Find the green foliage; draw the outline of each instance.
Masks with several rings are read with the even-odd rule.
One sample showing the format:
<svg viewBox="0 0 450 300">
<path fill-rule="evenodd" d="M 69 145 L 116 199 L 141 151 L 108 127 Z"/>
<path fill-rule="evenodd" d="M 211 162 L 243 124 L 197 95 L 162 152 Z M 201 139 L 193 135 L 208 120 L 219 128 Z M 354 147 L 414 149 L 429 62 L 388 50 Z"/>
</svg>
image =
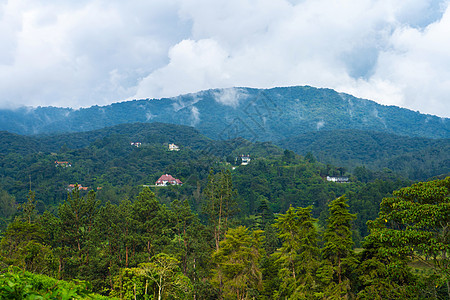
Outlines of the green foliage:
<svg viewBox="0 0 450 300">
<path fill-rule="evenodd" d="M 16 204 L 15 199 L 13 196 L 9 195 L 7 191 L 0 189 L 0 231 L 5 229 L 7 225 L 7 221 L 16 211 Z"/>
<path fill-rule="evenodd" d="M 418 281 L 412 274 L 409 269 L 405 258 L 396 256 L 392 256 L 380 250 L 382 246 L 376 240 L 369 236 L 364 243 L 364 248 L 360 258 L 361 263 L 358 267 L 359 278 L 359 291 L 357 295 L 357 299 L 421 299 L 419 292 L 421 288 Z"/>
<path fill-rule="evenodd" d="M 327 222 L 327 226 L 323 234 L 324 245 L 322 249 L 322 257 L 325 258 L 319 271 L 322 283 L 324 287 L 323 293 L 324 297 L 347 298 L 351 296 L 352 272 L 358 264 L 357 260 L 353 252 L 353 244 L 351 228 L 352 222 L 356 217 L 356 215 L 350 214 L 348 208 L 347 199 L 344 195 L 332 201 L 329 205 L 329 216 Z"/>
<path fill-rule="evenodd" d="M 258 295 L 258 290 L 262 289 L 262 273 L 259 264 L 261 258 L 264 254 L 262 247 L 262 231 L 249 231 L 245 226 L 240 226 L 236 228 L 231 228 L 227 231 L 225 240 L 221 241 L 219 249 L 213 253 L 212 258 L 217 265 L 214 271 L 214 276 L 213 281 L 219 289 L 222 297 L 225 299 L 252 299 Z"/>
<path fill-rule="evenodd" d="M 231 217 L 236 213 L 236 198 L 235 200 L 236 191 L 234 190 L 230 171 L 229 170 L 221 171 L 215 174 L 212 168 L 208 177 L 208 184 L 204 191 L 206 200 L 204 211 L 208 216 L 208 220 L 213 229 L 215 245 L 217 251 L 219 248 L 219 244 L 223 237 L 225 231 L 227 231 Z"/>
<path fill-rule="evenodd" d="M 285 214 L 279 214 L 273 226 L 278 230 L 278 235 L 282 242 L 282 246 L 273 254 L 277 259 L 276 263 L 280 266 L 278 275 L 281 279 L 281 283 L 279 289 L 276 293 L 276 298 L 288 297 L 291 299 L 313 299 L 314 293 L 318 285 L 315 275 L 315 271 L 319 266 L 319 258 L 318 235 L 314 224 L 317 220 L 311 217 L 311 213 L 312 207 L 302 208 L 296 208 L 290 207 Z"/>
<path fill-rule="evenodd" d="M 33 272 L 37 272 L 50 275 L 54 275 L 56 267 L 56 260 L 51 247 L 44 244 L 44 236 L 42 228 L 39 224 L 24 222 L 16 219 L 14 222 L 10 223 L 4 233 L 0 243 L 0 263 L 6 266 L 11 265 L 19 266 L 25 270 Z"/>
<path fill-rule="evenodd" d="M 96 231 L 95 222 L 99 212 L 99 203 L 94 192 L 89 192 L 87 196 L 82 197 L 76 184 L 71 193 L 67 195 L 67 200 L 59 206 L 58 213 L 60 224 L 60 230 L 57 237 L 61 247 L 62 252 L 64 252 L 64 259 L 65 267 L 63 271 L 70 276 L 74 276 L 79 267 L 88 265 L 90 257 L 94 254 L 98 245 L 98 241 L 96 238 Z"/>
<path fill-rule="evenodd" d="M 107 298 L 100 295 L 94 294 L 90 291 L 88 285 L 84 282 L 79 281 L 75 282 L 57 280 L 43 275 L 39 275 L 17 269 L 18 268 L 10 268 L 0 273 L 0 299 L 15 299 L 19 300 L 24 299 L 59 299 L 63 300 L 80 299 L 105 299 Z"/>
<path fill-rule="evenodd" d="M 189 279 L 180 272 L 178 265 L 179 261 L 175 258 L 165 253 L 161 253 L 154 256 L 149 263 L 142 263 L 136 268 L 128 268 L 122 269 L 120 275 L 115 278 L 115 288 L 112 294 L 123 299 L 153 299 L 152 296 L 158 299 L 181 299 L 179 298 L 189 299 L 192 292 L 192 287 Z"/>
<path fill-rule="evenodd" d="M 374 221 L 370 223 L 371 233 L 368 238 L 369 243 L 379 246 L 377 251 L 383 255 L 400 259 L 408 257 L 421 261 L 430 267 L 436 275 L 435 282 L 436 288 L 444 284 L 447 288 L 447 296 L 450 297 L 450 262 L 449 258 L 450 248 L 449 238 L 450 218 L 450 176 L 445 179 L 418 183 L 394 192 L 392 197 L 384 198 L 382 202 L 379 217 Z"/>
<path fill-rule="evenodd" d="M 350 212 L 357 213 L 357 217 L 354 223 L 355 227 L 363 238 L 368 235 L 367 221 L 376 219 L 379 212 L 381 200 L 385 197 L 392 195 L 392 191 L 405 187 L 411 184 L 412 182 L 406 180 L 384 181 L 378 179 L 359 186 L 355 189 L 346 192 L 347 195 Z"/>
<path fill-rule="evenodd" d="M 27 202 L 22 204 L 18 208 L 23 211 L 23 218 L 29 223 L 31 223 L 34 218 L 36 217 L 36 213 L 35 208 L 36 210 L 35 197 L 35 192 L 34 192 L 30 190 L 28 195 L 27 198 Z"/>
<path fill-rule="evenodd" d="M 56 137 L 32 137 L 37 148 L 22 153 L 9 151 L 0 154 L 1 181 L 0 212 L 5 224 L 0 245 L 0 264 L 4 267 L 14 265 L 24 270 L 66 279 L 80 279 L 88 282 L 94 291 L 107 295 L 129 298 L 187 298 L 204 299 L 257 297 L 264 299 L 284 297 L 299 298 L 349 297 L 394 299 L 446 297 L 448 245 L 446 226 L 448 194 L 448 180 L 419 184 L 391 195 L 391 191 L 412 184 L 405 180 L 397 180 L 391 171 L 375 172 L 365 167 L 358 167 L 350 182 L 345 184 L 328 182 L 323 178 L 328 175 L 348 175 L 346 168 L 322 164 L 310 153 L 303 157 L 265 142 L 252 143 L 239 138 L 228 141 L 212 141 L 200 135 L 194 129 L 163 124 L 129 124 L 101 130 Z M 365 221 L 376 218 L 382 197 L 381 216 L 371 224 L 371 235 L 367 238 L 359 267 L 352 249 L 353 241 L 367 235 Z M 170 173 L 184 182 L 183 186 L 142 188 L 138 185 L 153 183 L 163 173 Z M 413 275 L 408 267 L 409 257 L 429 265 L 426 273 Z M 252 160 L 250 165 L 233 167 L 224 160 L 232 162 L 240 153 L 251 153 Z M 20 282 L 17 293 L 43 293 Z M 75 188 L 67 195 L 68 184 L 76 182 L 89 186 L 91 191 Z M 179 152 L 168 152 L 166 144 L 173 141 L 182 147 Z M 62 289 L 51 297 L 74 297 L 71 290 Z M 72 167 L 55 167 L 55 160 L 71 161 Z M 355 231 L 351 226 L 354 211 L 358 213 Z M 129 146 L 130 141 L 142 141 L 142 147 Z M 320 243 L 317 228 L 326 228 Z M 163 277 L 168 284 L 165 289 L 157 285 Z M 348 201 L 335 197 L 346 193 Z M 16 211 L 15 200 L 20 203 L 21 210 Z M 431 154 L 441 158 L 444 148 L 442 152 Z M 30 179 L 34 192 L 29 193 Z"/>
<path fill-rule="evenodd" d="M 380 171 L 387 168 L 406 178 L 417 180 L 424 180 L 430 177 L 450 172 L 450 162 L 448 156 L 450 149 L 450 141 L 448 137 L 441 139 L 435 139 L 403 136 L 389 132 L 377 132 L 353 129 L 331 130 L 304 132 L 296 136 L 275 142 L 280 146 L 304 155 L 309 159 L 312 154 L 321 162 L 345 167 L 349 169 L 355 169 L 355 175 L 360 181 L 367 182 L 381 175 L 369 170 Z"/>
</svg>

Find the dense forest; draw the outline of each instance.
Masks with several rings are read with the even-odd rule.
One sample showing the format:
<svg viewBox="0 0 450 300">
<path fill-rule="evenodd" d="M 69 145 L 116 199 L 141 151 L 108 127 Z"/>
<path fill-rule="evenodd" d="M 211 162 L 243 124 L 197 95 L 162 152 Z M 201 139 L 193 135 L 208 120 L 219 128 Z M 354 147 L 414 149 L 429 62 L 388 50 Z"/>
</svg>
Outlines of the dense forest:
<svg viewBox="0 0 450 300">
<path fill-rule="evenodd" d="M 364 249 L 358 253 L 354 249 L 352 223 L 357 215 L 349 213 L 348 198 L 341 196 L 327 203 L 327 217 L 323 225 L 312 215 L 312 206 L 300 207 L 290 206 L 286 212 L 274 215 L 263 204 L 252 227 L 240 225 L 237 217 L 237 205 L 230 172 L 226 171 L 215 173 L 211 170 L 203 196 L 207 200 L 202 211 L 206 218 L 205 224 L 192 210 L 188 202 L 175 200 L 168 206 L 161 203 L 149 188 L 144 188 L 134 200 L 124 199 L 118 204 L 107 203 L 102 205 L 93 190 L 83 196 L 76 187 L 58 207 L 56 215 L 46 212 L 38 216 L 35 209 L 34 192 L 30 191 L 27 202 L 21 206 L 21 213 L 7 226 L 0 244 L 1 264 L 5 267 L 10 266 L 0 279 L 9 285 L 0 289 L 0 295 L 26 294 L 32 292 L 42 295 L 68 293 L 66 281 L 76 279 L 79 284 L 84 284 L 79 295 L 75 291 L 70 297 L 101 298 L 101 294 L 122 299 L 171 299 L 175 298 L 202 299 L 277 299 L 284 298 L 307 299 L 339 299 L 343 298 L 374 299 L 444 299 L 450 295 L 449 286 L 448 234 L 450 178 L 417 184 L 394 192 L 392 197 L 383 198 L 379 216 L 369 223 L 370 233 L 363 242 Z M 42 275 L 65 280 L 47 289 L 40 282 L 50 280 Z M 99 294 L 88 294 L 91 290 Z"/>
<path fill-rule="evenodd" d="M 450 139 L 435 139 L 403 136 L 381 132 L 354 130 L 323 130 L 314 132 L 305 132 L 293 137 L 275 142 L 280 146 L 300 154 L 312 153 L 319 161 L 345 167 L 352 170 L 357 167 L 363 165 L 373 170 L 380 170 L 388 168 L 404 177 L 416 180 L 423 180 L 441 174 L 450 173 Z"/>
<path fill-rule="evenodd" d="M 450 178 L 443 173 L 427 182 L 415 182 L 405 173 L 358 164 L 351 169 L 337 165 L 321 163 L 311 152 L 301 155 L 266 142 L 250 142 L 241 138 L 215 141 L 203 136 L 190 127 L 159 123 L 147 124 L 126 124 L 89 132 L 44 136 L 23 136 L 2 132 L 0 142 L 0 217 L 1 221 L 0 264 L 0 299 L 98 299 L 107 298 L 130 299 L 387 299 L 447 299 L 450 295 L 448 224 L 450 220 Z M 156 181 L 162 174 L 170 174 L 182 181 L 183 185 L 155 186 Z M 248 165 L 240 164 L 243 153 L 252 159 Z M 181 151 L 168 151 L 168 143 L 176 143 Z M 347 178 L 343 183 L 328 181 L 326 177 Z"/>
</svg>

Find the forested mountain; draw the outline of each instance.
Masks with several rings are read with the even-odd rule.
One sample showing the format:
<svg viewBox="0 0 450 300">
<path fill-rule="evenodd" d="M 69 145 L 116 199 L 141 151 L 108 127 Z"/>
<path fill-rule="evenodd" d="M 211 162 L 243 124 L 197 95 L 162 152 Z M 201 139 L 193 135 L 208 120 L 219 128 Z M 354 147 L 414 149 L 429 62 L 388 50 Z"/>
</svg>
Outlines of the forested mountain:
<svg viewBox="0 0 450 300">
<path fill-rule="evenodd" d="M 355 130 L 335 130 L 329 131 L 325 130 L 303 133 L 287 139 L 275 142 L 277 145 L 304 155 L 309 152 L 313 153 L 321 162 L 345 167 L 351 170 L 359 166 L 364 166 L 373 170 L 380 170 L 387 168 L 413 180 L 425 180 L 433 176 L 450 173 L 450 139 L 435 139 L 399 136 L 393 134 L 378 132 Z"/>
<path fill-rule="evenodd" d="M 314 299 L 351 297 L 391 299 L 425 298 L 432 294 L 438 299 L 450 294 L 444 288 L 450 282 L 446 272 L 448 260 L 428 260 L 413 273 L 408 264 L 416 264 L 423 256 L 444 257 L 438 248 L 426 247 L 430 242 L 404 236 L 398 246 L 395 229 L 404 227 L 390 212 L 391 208 L 408 206 L 411 196 L 422 198 L 423 208 L 415 202 L 411 217 L 433 214 L 425 230 L 438 218 L 441 224 L 448 224 L 447 212 L 449 178 L 431 184 L 393 192 L 412 183 L 411 179 L 426 179 L 449 172 L 449 135 L 448 120 L 359 99 L 329 90 L 306 87 L 261 90 L 244 88 L 206 91 L 169 99 L 132 101 L 78 110 L 55 108 L 22 109 L 0 112 L 0 127 L 12 132 L 0 131 L 0 285 L 17 287 L 24 299 L 28 295 L 101 299 L 105 296 L 123 299 L 143 299 L 165 297 L 192 299 L 242 298 L 275 299 L 290 297 Z M 154 183 L 162 174 L 170 174 L 184 184 L 157 188 Z M 10 298 L 18 292 L 0 286 L 0 297 Z M 350 178 L 344 183 L 327 181 L 328 176 Z M 241 166 L 241 155 L 250 155 L 250 164 Z M 179 145 L 180 151 L 168 151 L 170 142 Z M 353 246 L 365 248 L 360 255 L 353 251 Z M 439 249 L 449 247 L 445 239 Z M 381 231 L 392 237 L 387 242 Z M 442 240 L 438 235 L 433 242 Z"/>
<path fill-rule="evenodd" d="M 30 184 L 37 193 L 37 198 L 42 207 L 57 204 L 65 198 L 67 185 L 77 183 L 92 188 L 101 187 L 105 190 L 116 190 L 146 184 L 153 184 L 162 173 L 173 172 L 184 181 L 194 175 L 205 179 L 210 168 L 215 166 L 220 160 L 234 162 L 236 157 L 243 153 L 251 153 L 255 157 L 264 157 L 283 153 L 280 148 L 265 142 L 251 143 L 243 139 L 236 139 L 228 141 L 214 141 L 205 137 L 192 128 L 179 125 L 157 123 L 125 124 L 90 132 L 72 133 L 49 136 L 22 136 L 1 131 L 0 148 L 0 162 L 1 186 L 16 197 L 19 202 L 24 202 Z M 182 151 L 168 151 L 168 143 L 176 143 Z M 69 162 L 70 167 L 57 166 L 56 161 Z M 142 143 L 139 148 L 130 143 Z"/>
<path fill-rule="evenodd" d="M 267 201 L 268 208 L 275 213 L 284 211 L 291 205 L 315 205 L 314 214 L 319 216 L 325 204 L 336 196 L 351 191 L 356 193 L 370 181 L 380 179 L 398 182 L 387 189 L 379 185 L 384 196 L 389 190 L 408 184 L 408 180 L 398 181 L 395 174 L 362 170 L 371 174 L 357 174 L 354 184 L 340 184 L 329 183 L 323 178 L 327 176 L 352 175 L 337 166 L 320 164 L 309 154 L 304 158 L 291 151 L 284 150 L 268 142 L 250 142 L 241 138 L 224 141 L 215 141 L 205 137 L 191 127 L 159 123 L 137 123 L 120 125 L 88 132 L 70 133 L 47 136 L 23 136 L 3 132 L 0 147 L 4 151 L 0 152 L 0 187 L 21 203 L 25 202 L 30 188 L 36 192 L 37 209 L 41 211 L 54 209 L 65 199 L 69 184 L 78 184 L 98 192 L 98 198 L 105 201 L 119 202 L 123 197 L 133 197 L 139 192 L 142 185 L 152 185 L 163 174 L 171 174 L 186 184 L 176 189 L 157 190 L 157 194 L 163 202 L 168 204 L 175 199 L 189 199 L 194 210 L 200 213 L 202 209 L 199 192 L 205 187 L 210 168 L 221 169 L 229 169 L 237 167 L 232 173 L 238 193 L 239 207 L 243 218 L 255 214 L 261 205 Z M 241 154 L 250 154 L 251 161 L 250 165 L 238 167 Z M 366 205 L 365 209 L 370 209 L 370 217 L 375 217 L 379 200 L 373 198 L 373 205 Z M 175 143 L 180 147 L 181 151 L 168 151 L 168 143 Z M 366 234 L 365 223 L 369 217 L 361 221 L 361 233 Z M 141 143 L 139 148 L 130 144 Z M 350 197 L 350 202 L 358 199 Z M 58 162 L 65 162 L 59 166 Z"/>
<path fill-rule="evenodd" d="M 447 273 L 448 259 L 439 259 L 449 243 L 439 235 L 448 220 L 448 205 L 449 178 L 417 185 L 394 192 L 413 183 L 390 170 L 374 171 L 358 165 L 353 173 L 340 166 L 320 163 L 310 152 L 303 156 L 266 142 L 251 142 L 242 138 L 212 140 L 191 127 L 160 123 L 137 123 L 119 125 L 88 132 L 27 136 L 1 132 L 0 147 L 0 298 L 28 297 L 105 299 L 103 296 L 125 299 L 236 299 L 275 299 L 292 297 L 318 299 L 350 297 L 393 299 L 398 298 L 409 299 L 415 295 L 420 299 L 432 294 L 438 299 L 446 296 Z M 420 149 L 441 145 L 439 140 L 407 139 L 399 144 Z M 183 185 L 158 187 L 153 184 L 162 174 L 169 174 L 182 181 Z M 407 264 L 421 258 L 428 254 L 426 272 L 414 273 Z M 349 176 L 348 183 L 329 182 L 326 176 Z M 241 154 L 250 155 L 250 164 L 242 165 Z M 410 225 L 409 237 L 396 231 Z M 180 151 L 169 151 L 169 143 L 178 144 Z M 407 224 L 396 216 L 409 213 Z M 354 246 L 365 248 L 360 254 L 355 253 Z M 380 146 L 387 147 L 388 141 L 380 138 Z M 430 226 L 434 226 L 432 238 L 428 235 Z M 417 215 L 428 216 L 417 223 Z"/>
<path fill-rule="evenodd" d="M 306 86 L 266 89 L 236 88 L 208 90 L 171 98 L 138 100 L 116 103 L 102 107 L 96 106 L 78 109 L 48 107 L 28 108 L 21 108 L 13 110 L 0 110 L 0 130 L 23 134 L 88 131 L 124 123 L 147 122 L 160 122 L 193 126 L 202 133 L 211 138 L 225 140 L 241 137 L 251 140 L 272 141 L 291 137 L 304 133 L 326 130 L 353 129 L 392 133 L 397 135 L 436 138 L 449 138 L 450 126 L 448 119 L 424 114 L 393 106 L 384 106 L 368 100 L 361 99 L 329 89 L 320 89 Z"/>
</svg>

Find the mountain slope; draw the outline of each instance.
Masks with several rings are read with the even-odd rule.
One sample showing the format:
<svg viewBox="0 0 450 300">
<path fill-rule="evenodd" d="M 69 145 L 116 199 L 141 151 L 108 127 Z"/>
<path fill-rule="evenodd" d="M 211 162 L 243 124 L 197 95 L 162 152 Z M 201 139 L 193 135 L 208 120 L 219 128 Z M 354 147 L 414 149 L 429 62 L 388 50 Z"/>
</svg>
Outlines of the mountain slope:
<svg viewBox="0 0 450 300">
<path fill-rule="evenodd" d="M 355 130 L 333 130 L 304 133 L 284 140 L 278 141 L 277 145 L 291 150 L 303 155 L 309 152 L 313 153 L 321 162 L 342 166 L 352 169 L 357 166 L 363 165 L 376 170 L 388 168 L 409 178 L 424 180 L 433 176 L 450 172 L 450 139 L 412 138 L 385 133 Z"/>
<path fill-rule="evenodd" d="M 252 142 L 239 138 L 228 141 L 215 141 L 201 135 L 197 130 L 185 126 L 157 123 L 136 123 L 119 125 L 90 132 L 62 134 L 47 136 L 23 136 L 7 133 L 0 136 L 0 149 L 10 150 L 0 153 L 0 193 L 4 191 L 19 203 L 25 202 L 30 189 L 36 192 L 36 207 L 41 213 L 46 209 L 55 211 L 60 203 L 66 199 L 69 184 L 78 183 L 87 189 L 97 191 L 97 199 L 104 202 L 120 203 L 121 199 L 133 199 L 141 189 L 142 185 L 151 185 L 163 174 L 170 174 L 184 182 L 183 186 L 154 189 L 162 203 L 169 205 L 174 200 L 188 200 L 197 213 L 201 213 L 207 197 L 201 194 L 207 184 L 211 168 L 231 170 L 241 216 L 245 218 L 248 226 L 252 226 L 254 218 L 264 210 L 277 213 L 286 211 L 290 206 L 303 206 L 314 205 L 314 213 L 318 216 L 336 196 L 349 193 L 349 203 L 357 203 L 359 199 L 355 193 L 366 186 L 361 182 L 351 182 L 347 184 L 328 182 L 325 178 L 338 170 L 280 148 L 269 142 Z M 366 232 L 364 225 L 368 219 L 376 216 L 382 196 L 407 182 L 388 175 L 384 177 L 388 182 L 377 181 L 373 191 L 368 197 L 374 197 L 357 211 L 365 217 L 357 220 L 362 233 Z M 251 154 L 251 163 L 243 166 L 233 159 L 240 154 Z M 180 146 L 181 151 L 168 151 L 168 142 L 174 142 Z M 13 213 L 5 214 L 0 201 L 0 219 L 10 217 Z M 140 147 L 131 146 L 130 141 L 142 143 Z M 384 189 L 379 198 L 375 197 L 380 189 Z"/>
<path fill-rule="evenodd" d="M 78 183 L 91 188 L 100 187 L 107 187 L 125 195 L 124 187 L 129 187 L 136 190 L 138 185 L 154 183 L 161 174 L 171 173 L 185 183 L 207 178 L 210 168 L 225 165 L 225 159 L 234 163 L 234 158 L 242 153 L 251 153 L 252 158 L 282 156 L 283 150 L 267 142 L 252 143 L 243 139 L 236 139 L 229 141 L 215 141 L 205 137 L 193 128 L 187 126 L 157 123 L 138 123 L 134 124 L 124 124 L 89 132 L 61 134 L 48 136 L 23 136 L 0 131 L 0 175 L 0 190 L 5 189 L 20 202 L 25 201 L 30 187 L 38 193 L 37 199 L 47 205 L 57 204 L 66 196 L 68 184 Z M 175 143 L 180 146 L 181 151 L 168 151 L 168 143 Z M 129 142 L 141 142 L 141 147 L 132 146 Z M 56 164 L 57 160 L 67 162 L 70 166 Z"/>
<path fill-rule="evenodd" d="M 360 99 L 328 89 L 320 89 L 306 86 L 267 89 L 235 88 L 209 90 L 171 98 L 138 100 L 116 103 L 102 107 L 97 106 L 76 110 L 66 108 L 40 107 L 35 109 L 25 108 L 14 110 L 0 110 L 0 129 L 21 134 L 30 134 L 60 132 L 72 132 L 93 130 L 124 123 L 147 122 L 160 122 L 193 126 L 208 137 L 216 139 L 226 140 L 238 137 L 243 137 L 250 140 L 271 141 L 292 137 L 301 133 L 325 130 L 354 129 L 391 133 L 404 136 L 412 136 L 436 138 L 450 138 L 450 124 L 448 119 L 424 114 L 393 106 L 384 106 L 368 100 Z"/>
</svg>

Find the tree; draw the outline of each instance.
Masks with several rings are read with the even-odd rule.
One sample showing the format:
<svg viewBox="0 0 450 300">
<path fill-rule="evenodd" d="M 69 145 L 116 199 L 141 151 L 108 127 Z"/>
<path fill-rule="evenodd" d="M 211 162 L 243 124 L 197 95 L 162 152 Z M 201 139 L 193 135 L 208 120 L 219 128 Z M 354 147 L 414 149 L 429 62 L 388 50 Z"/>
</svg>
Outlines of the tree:
<svg viewBox="0 0 450 300">
<path fill-rule="evenodd" d="M 165 299 L 169 297 L 180 298 L 185 298 L 191 294 L 191 287 L 189 279 L 183 275 L 178 266 L 179 261 L 175 258 L 165 253 L 161 253 L 156 255 L 152 258 L 150 263 L 144 263 L 139 265 L 141 274 L 146 278 L 147 278 L 157 286 L 157 294 L 158 300 Z"/>
<path fill-rule="evenodd" d="M 81 197 L 77 184 L 75 187 L 68 196 L 66 201 L 59 206 L 58 213 L 61 224 L 61 229 L 59 238 L 62 245 L 62 251 L 68 255 L 67 259 L 75 269 L 70 271 L 77 273 L 81 271 L 78 268 L 89 263 L 90 255 L 97 249 L 96 242 L 97 244 L 95 222 L 99 212 L 99 202 L 96 198 L 95 192 L 91 191 L 86 196 Z"/>
<path fill-rule="evenodd" d="M 322 279 L 324 286 L 324 296 L 329 297 L 346 298 L 350 297 L 351 285 L 350 277 L 352 272 L 357 266 L 357 262 L 352 249 L 353 248 L 352 231 L 351 232 L 352 222 L 357 216 L 349 213 L 346 196 L 342 196 L 332 201 L 329 205 L 329 217 L 327 220 L 327 226 L 323 235 L 324 245 L 322 249 L 322 256 L 324 260 L 318 274 Z"/>
<path fill-rule="evenodd" d="M 189 277 L 193 286 L 194 298 L 198 296 L 202 299 L 202 291 L 205 287 L 211 285 L 203 279 L 209 277 L 209 271 L 211 268 L 211 260 L 210 247 L 212 238 L 205 229 L 205 225 L 201 224 L 197 215 L 193 213 L 187 200 L 182 202 L 175 200 L 170 204 L 176 221 L 174 230 L 176 234 L 172 242 L 174 249 L 175 256 L 180 259 L 180 266 L 183 274 Z"/>
<path fill-rule="evenodd" d="M 19 209 L 23 209 L 23 216 L 25 220 L 29 223 L 36 217 L 36 213 L 35 192 L 30 190 L 28 195 L 27 198 L 27 202 L 23 203 L 24 204 L 19 205 Z"/>
<path fill-rule="evenodd" d="M 123 234 L 129 230 L 127 224 L 130 217 L 129 208 L 130 204 L 128 200 L 124 200 L 119 207 L 109 202 L 100 209 L 99 216 L 96 223 L 99 228 L 99 238 L 103 241 L 101 245 L 103 249 L 100 253 L 99 261 L 100 261 L 104 270 L 105 277 L 102 282 L 105 286 L 107 280 L 112 290 L 113 288 L 113 276 L 119 271 L 122 266 L 128 267 L 128 235 Z"/>
<path fill-rule="evenodd" d="M 280 287 L 276 298 L 287 297 L 294 299 L 301 298 L 312 298 L 317 285 L 315 276 L 315 272 L 319 264 L 319 258 L 318 237 L 314 224 L 317 220 L 311 217 L 312 206 L 304 208 L 296 208 L 290 207 L 285 214 L 280 214 L 273 226 L 278 230 L 278 235 L 282 242 L 282 246 L 274 254 L 280 267 L 278 275 L 281 280 Z"/>
<path fill-rule="evenodd" d="M 234 229 L 230 228 L 226 234 L 226 239 L 220 242 L 220 248 L 214 252 L 212 256 L 213 260 L 217 265 L 213 280 L 219 288 L 222 297 L 226 299 L 250 299 L 255 297 L 258 290 L 262 288 L 262 273 L 259 266 L 259 262 L 264 252 L 262 248 L 262 231 L 258 230 L 252 232 L 242 225 Z"/>
<path fill-rule="evenodd" d="M 13 196 L 9 195 L 7 191 L 0 189 L 0 218 L 6 219 L 13 215 L 16 211 L 16 206 L 15 199 Z M 0 228 L 2 228 L 4 224 L 0 224 Z"/>
<path fill-rule="evenodd" d="M 371 230 L 370 241 L 379 246 L 377 251 L 394 257 L 408 257 L 414 260 L 418 260 L 429 266 L 437 276 L 433 280 L 435 281 L 433 286 L 437 289 L 442 286 L 446 286 L 446 294 L 450 299 L 450 176 L 442 180 L 436 180 L 428 182 L 421 182 L 394 192 L 392 197 L 384 198 L 381 203 L 379 217 L 369 224 Z M 434 290 L 430 295 L 436 295 L 438 291 Z"/>
<path fill-rule="evenodd" d="M 44 234 L 40 224 L 24 222 L 17 219 L 9 224 L 9 225 L 4 233 L 0 243 L 0 263 L 7 265 L 14 265 L 20 267 L 24 270 L 43 274 L 54 275 L 54 271 L 56 270 L 56 261 L 51 248 L 43 243 Z"/>
<path fill-rule="evenodd" d="M 360 289 L 357 295 L 357 299 L 414 299 L 418 298 L 420 288 L 416 279 L 411 273 L 407 264 L 405 257 L 396 255 L 392 255 L 384 251 L 380 251 L 382 248 L 378 241 L 369 235 L 364 242 L 364 248 L 360 258 L 361 263 L 357 269 L 359 276 L 359 281 Z"/>
<path fill-rule="evenodd" d="M 236 202 L 235 198 L 236 192 L 233 187 L 230 170 L 222 171 L 216 174 L 215 175 L 212 168 L 208 177 L 208 183 L 205 190 L 206 200 L 205 210 L 209 217 L 209 221 L 213 228 L 216 250 L 219 250 L 219 245 L 224 233 L 228 227 L 229 219 L 236 211 Z"/>
<path fill-rule="evenodd" d="M 173 236 L 172 227 L 174 221 L 170 211 L 165 206 L 160 204 L 156 198 L 155 194 L 146 186 L 139 194 L 132 208 L 133 218 L 135 222 L 137 231 L 137 236 L 140 240 L 140 245 L 146 253 L 145 252 L 148 262 L 151 257 L 161 251 L 162 251 L 163 246 L 169 243 Z"/>
</svg>

